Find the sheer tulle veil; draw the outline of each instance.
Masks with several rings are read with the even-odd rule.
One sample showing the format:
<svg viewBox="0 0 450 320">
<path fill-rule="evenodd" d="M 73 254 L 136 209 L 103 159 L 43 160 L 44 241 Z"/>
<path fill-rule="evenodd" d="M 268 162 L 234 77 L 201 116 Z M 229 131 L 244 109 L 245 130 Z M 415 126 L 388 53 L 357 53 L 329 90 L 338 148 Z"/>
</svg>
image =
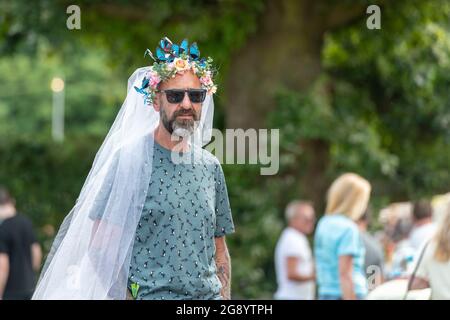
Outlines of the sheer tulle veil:
<svg viewBox="0 0 450 320">
<path fill-rule="evenodd" d="M 150 67 L 143 67 L 134 71 L 128 81 L 127 96 L 110 130 L 96 156 L 90 171 L 74 206 L 62 223 L 45 262 L 33 299 L 126 299 L 126 293 L 128 274 L 136 228 L 142 212 L 152 171 L 153 140 L 152 134 L 159 122 L 159 114 L 152 105 L 148 105 L 134 87 L 140 85 Z M 201 147 L 211 140 L 214 105 L 212 94 L 208 94 L 202 106 L 201 119 L 191 140 Z"/>
</svg>

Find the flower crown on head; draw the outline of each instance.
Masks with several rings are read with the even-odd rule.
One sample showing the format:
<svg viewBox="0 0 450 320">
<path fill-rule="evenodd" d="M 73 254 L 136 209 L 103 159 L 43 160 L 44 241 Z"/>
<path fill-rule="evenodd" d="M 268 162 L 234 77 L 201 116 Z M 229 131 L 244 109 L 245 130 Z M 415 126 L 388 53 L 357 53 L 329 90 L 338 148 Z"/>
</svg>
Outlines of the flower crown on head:
<svg viewBox="0 0 450 320">
<path fill-rule="evenodd" d="M 150 105 L 153 103 L 155 95 L 161 82 L 174 78 L 177 73 L 181 73 L 188 70 L 191 70 L 198 76 L 203 88 L 206 89 L 208 94 L 216 93 L 217 87 L 212 80 L 216 70 L 212 66 L 213 59 L 209 57 L 200 59 L 200 52 L 195 42 L 189 46 L 187 38 L 183 40 L 180 45 L 174 44 L 166 37 L 160 40 L 156 53 L 156 59 L 149 49 L 145 50 L 144 58 L 147 54 L 155 61 L 143 79 L 140 89 L 134 85 L 136 91 L 144 95 L 146 103 Z"/>
</svg>

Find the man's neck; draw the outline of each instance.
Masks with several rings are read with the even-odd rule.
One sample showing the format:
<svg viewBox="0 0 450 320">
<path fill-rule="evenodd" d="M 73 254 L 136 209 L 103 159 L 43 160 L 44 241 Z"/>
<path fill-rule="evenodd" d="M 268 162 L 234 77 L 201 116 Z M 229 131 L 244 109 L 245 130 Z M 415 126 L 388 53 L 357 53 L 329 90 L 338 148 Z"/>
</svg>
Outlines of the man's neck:
<svg viewBox="0 0 450 320">
<path fill-rule="evenodd" d="M 301 234 L 306 235 L 306 233 L 302 230 L 291 225 L 288 225 L 289 228 L 294 230 Z"/>
<path fill-rule="evenodd" d="M 415 221 L 415 227 L 419 227 L 427 224 L 432 223 L 432 219 L 431 217 L 427 217 L 429 218 L 425 218 L 420 220 Z"/>
<path fill-rule="evenodd" d="M 11 205 L 10 206 L 6 206 L 0 207 L 0 220 L 4 220 L 15 216 L 16 215 L 16 211 L 15 207 Z"/>
<path fill-rule="evenodd" d="M 184 152 L 189 150 L 188 139 L 182 138 L 179 139 L 181 140 L 172 140 L 172 137 L 170 133 L 166 130 L 162 124 L 160 124 L 156 129 L 154 134 L 154 138 L 157 143 L 163 147 L 167 149 L 172 150 L 176 149 L 176 151 L 180 152 Z"/>
<path fill-rule="evenodd" d="M 363 233 L 367 232 L 367 224 L 364 222 L 358 222 L 357 225 L 360 231 Z"/>
</svg>

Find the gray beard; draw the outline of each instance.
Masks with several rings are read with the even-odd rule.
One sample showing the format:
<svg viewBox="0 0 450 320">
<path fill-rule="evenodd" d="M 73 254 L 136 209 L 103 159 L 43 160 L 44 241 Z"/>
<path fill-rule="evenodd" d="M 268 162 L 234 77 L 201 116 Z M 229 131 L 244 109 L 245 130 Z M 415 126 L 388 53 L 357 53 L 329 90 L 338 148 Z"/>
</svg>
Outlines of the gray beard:
<svg viewBox="0 0 450 320">
<path fill-rule="evenodd" d="M 195 116 L 193 120 L 178 120 L 175 118 L 169 120 L 165 112 L 162 109 L 161 115 L 161 119 L 164 126 L 167 131 L 176 138 L 187 138 L 193 134 L 198 125 L 198 122 Z"/>
<path fill-rule="evenodd" d="M 182 123 L 184 124 L 179 123 L 176 121 L 174 121 L 172 127 L 173 132 L 171 134 L 181 138 L 187 138 L 193 134 L 195 129 L 195 125 L 194 121 L 187 121 L 187 123 Z"/>
</svg>

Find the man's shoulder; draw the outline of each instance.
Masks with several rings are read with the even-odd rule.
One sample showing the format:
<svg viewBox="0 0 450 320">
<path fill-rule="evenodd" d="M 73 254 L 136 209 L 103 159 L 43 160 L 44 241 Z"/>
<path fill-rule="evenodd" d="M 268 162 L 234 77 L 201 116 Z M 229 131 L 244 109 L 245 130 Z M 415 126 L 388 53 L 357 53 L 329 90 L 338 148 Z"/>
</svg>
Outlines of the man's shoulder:
<svg viewBox="0 0 450 320">
<path fill-rule="evenodd" d="M 17 225 L 20 224 L 20 218 L 18 217 L 18 213 L 13 216 L 5 219 L 0 223 L 0 233 L 3 234 L 11 234 L 15 232 L 16 232 Z"/>
<path fill-rule="evenodd" d="M 217 157 L 207 150 L 199 146 L 194 146 L 193 148 L 194 156 L 194 160 L 198 159 L 199 160 L 200 160 L 202 164 L 208 165 L 212 165 L 216 167 L 220 167 L 221 166 L 220 162 Z"/>
<path fill-rule="evenodd" d="M 118 158 L 125 153 L 129 153 L 130 154 L 135 155 L 137 151 L 141 152 L 141 150 L 145 150 L 150 151 L 155 142 L 154 137 L 150 134 L 152 133 L 148 133 L 143 135 L 132 136 L 125 139 L 117 139 L 117 143 L 110 146 L 110 153 L 114 158 Z"/>
<path fill-rule="evenodd" d="M 12 216 L 8 217 L 4 219 L 2 225 L 7 226 L 13 224 L 17 224 L 15 223 L 19 222 L 23 221 L 23 216 L 21 214 L 17 213 L 16 213 Z"/>
<path fill-rule="evenodd" d="M 295 256 L 299 256 L 306 257 L 307 253 L 310 249 L 309 244 L 306 237 L 305 237 L 299 232 L 288 227 L 283 230 L 281 235 L 277 244 L 277 250 L 280 254 L 292 256 L 295 251 Z"/>
<path fill-rule="evenodd" d="M 27 226 L 31 226 L 32 222 L 30 218 L 25 215 L 21 213 L 16 213 L 15 215 L 9 218 L 5 219 L 1 225 L 6 229 L 16 228 L 18 227 Z"/>
<path fill-rule="evenodd" d="M 435 223 L 431 222 L 420 226 L 413 227 L 410 234 L 410 238 L 420 238 L 417 240 L 420 240 L 425 236 L 430 233 L 434 233 L 436 229 L 437 228 Z"/>
<path fill-rule="evenodd" d="M 286 227 L 282 234 L 282 236 L 283 240 L 290 243 L 294 242 L 299 243 L 305 243 L 305 240 L 307 243 L 307 238 L 300 232 L 290 227 Z"/>
</svg>

